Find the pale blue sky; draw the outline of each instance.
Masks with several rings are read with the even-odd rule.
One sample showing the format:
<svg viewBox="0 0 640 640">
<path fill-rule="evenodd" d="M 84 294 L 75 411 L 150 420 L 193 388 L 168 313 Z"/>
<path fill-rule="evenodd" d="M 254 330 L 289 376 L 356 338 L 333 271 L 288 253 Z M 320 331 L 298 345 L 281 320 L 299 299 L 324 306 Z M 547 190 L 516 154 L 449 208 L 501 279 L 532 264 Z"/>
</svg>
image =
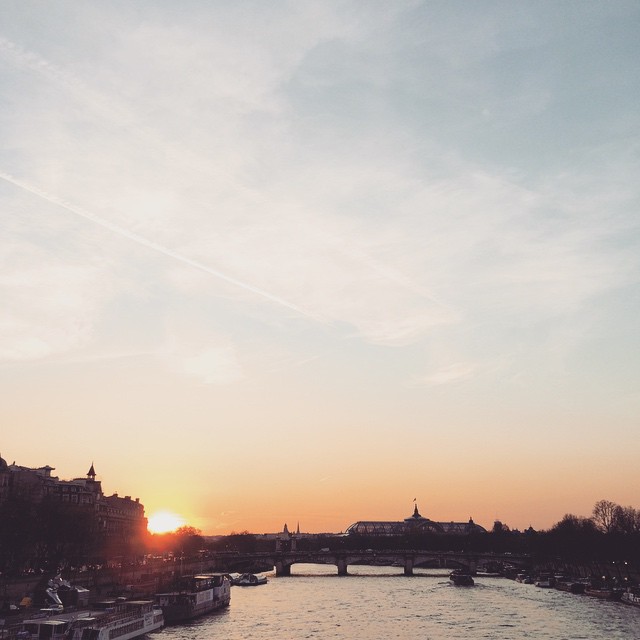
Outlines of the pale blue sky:
<svg viewBox="0 0 640 640">
<path fill-rule="evenodd" d="M 0 0 L 0 297 L 1 455 L 24 465 L 54 465 L 62 477 L 82 474 L 93 459 L 107 489 L 139 495 L 148 507 L 181 509 L 204 531 L 269 528 L 299 519 L 311 529 L 340 530 L 358 518 L 403 516 L 415 495 L 434 519 L 474 518 L 489 526 L 495 516 L 519 526 L 549 526 L 569 510 L 583 514 L 601 497 L 627 504 L 636 500 L 640 396 L 639 259 L 640 2 L 608 2 L 62 2 Z M 241 481 L 216 481 L 211 463 L 229 480 L 241 459 L 253 470 Z M 121 443 L 132 440 L 149 455 L 122 455 Z M 466 471 L 451 482 L 453 460 Z M 535 480 L 541 469 L 556 481 Z"/>
</svg>

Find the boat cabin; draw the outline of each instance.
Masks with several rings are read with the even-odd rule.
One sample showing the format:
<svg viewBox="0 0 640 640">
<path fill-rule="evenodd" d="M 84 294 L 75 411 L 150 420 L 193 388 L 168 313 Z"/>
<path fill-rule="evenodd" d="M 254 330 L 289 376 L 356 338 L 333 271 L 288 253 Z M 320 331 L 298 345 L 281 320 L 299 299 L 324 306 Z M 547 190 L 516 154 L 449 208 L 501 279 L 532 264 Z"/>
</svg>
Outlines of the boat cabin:
<svg viewBox="0 0 640 640">
<path fill-rule="evenodd" d="M 72 622 L 70 620 L 52 620 L 44 618 L 41 620 L 31 620 L 25 623 L 23 629 L 25 633 L 23 637 L 27 637 L 33 640 L 64 640 Z"/>
</svg>

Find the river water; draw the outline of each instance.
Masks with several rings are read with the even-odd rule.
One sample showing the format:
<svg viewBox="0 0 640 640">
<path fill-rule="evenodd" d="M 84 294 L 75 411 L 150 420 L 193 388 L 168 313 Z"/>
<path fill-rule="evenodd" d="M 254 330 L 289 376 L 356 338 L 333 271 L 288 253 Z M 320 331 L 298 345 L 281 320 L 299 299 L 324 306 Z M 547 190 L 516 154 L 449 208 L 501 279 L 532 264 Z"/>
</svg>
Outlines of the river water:
<svg viewBox="0 0 640 640">
<path fill-rule="evenodd" d="M 640 609 L 618 602 L 601 601 L 591 597 L 535 587 L 500 578 L 478 577 L 473 587 L 456 587 L 449 584 L 446 573 L 437 576 L 434 570 L 409 577 L 402 576 L 402 568 L 349 566 L 349 576 L 336 576 L 336 568 L 313 565 L 293 565 L 291 577 L 276 578 L 269 574 L 268 584 L 256 587 L 232 587 L 231 603 L 228 609 L 205 616 L 189 624 L 166 628 L 153 637 L 159 640 L 246 640 L 357 639 L 465 640 L 488 639 L 504 640 L 534 638 L 538 640 L 640 640 Z"/>
</svg>

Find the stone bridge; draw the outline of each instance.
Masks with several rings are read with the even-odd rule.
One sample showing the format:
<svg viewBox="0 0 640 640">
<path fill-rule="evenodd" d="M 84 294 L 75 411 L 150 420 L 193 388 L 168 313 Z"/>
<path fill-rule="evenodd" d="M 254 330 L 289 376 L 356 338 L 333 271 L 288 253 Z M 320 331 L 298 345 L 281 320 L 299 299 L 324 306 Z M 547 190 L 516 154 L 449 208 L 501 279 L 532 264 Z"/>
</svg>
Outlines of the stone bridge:
<svg viewBox="0 0 640 640">
<path fill-rule="evenodd" d="M 216 553 L 213 563 L 216 570 L 224 571 L 248 563 L 253 562 L 275 567 L 276 576 L 291 576 L 291 566 L 301 563 L 335 565 L 338 575 L 348 575 L 348 565 L 397 566 L 403 568 L 404 575 L 413 575 L 414 568 L 426 566 L 448 568 L 465 568 L 475 575 L 478 566 L 491 562 L 501 562 L 524 567 L 530 563 L 529 556 L 504 554 L 427 551 L 415 550 L 367 550 L 286 551 L 243 553 L 230 552 Z"/>
</svg>

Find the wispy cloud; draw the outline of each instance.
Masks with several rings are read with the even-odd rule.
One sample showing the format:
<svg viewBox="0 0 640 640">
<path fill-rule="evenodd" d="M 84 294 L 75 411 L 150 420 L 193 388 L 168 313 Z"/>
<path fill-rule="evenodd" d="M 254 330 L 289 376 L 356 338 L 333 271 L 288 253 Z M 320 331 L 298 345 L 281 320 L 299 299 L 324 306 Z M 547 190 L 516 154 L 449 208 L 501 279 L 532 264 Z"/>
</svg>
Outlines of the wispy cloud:
<svg viewBox="0 0 640 640">
<path fill-rule="evenodd" d="M 454 363 L 430 374 L 426 376 L 416 384 L 439 385 L 448 384 L 458 382 L 472 377 L 476 371 L 476 367 L 470 363 Z"/>
<path fill-rule="evenodd" d="M 529 82 L 499 84 L 513 74 L 501 57 L 518 45 L 510 39 L 513 18 L 532 52 L 555 41 L 552 34 L 541 40 L 531 29 L 531 20 L 510 11 L 488 15 L 478 26 L 473 9 L 453 24 L 446 10 L 431 10 L 411 2 L 365 12 L 356 4 L 300 7 L 290 14 L 277 4 L 253 17 L 268 26 L 253 34 L 251 22 L 228 5 L 213 13 L 198 8 L 171 24 L 160 11 L 137 22 L 104 13 L 118 28 L 119 37 L 75 62 L 72 39 L 62 55 L 42 39 L 36 52 L 5 37 L 0 42 L 0 54 L 18 75 L 17 103 L 9 114 L 16 128 L 6 134 L 12 153 L 4 159 L 2 179 L 119 237 L 169 258 L 174 263 L 155 275 L 164 296 L 211 296 L 210 276 L 227 285 L 215 294 L 237 300 L 255 315 L 260 301 L 369 343 L 401 347 L 419 343 L 442 327 L 491 326 L 491 322 L 526 324 L 575 312 L 597 295 L 630 280 L 635 269 L 634 248 L 621 242 L 635 188 L 622 199 L 597 157 L 571 170 L 557 161 L 528 173 L 533 161 L 521 162 L 508 146 L 500 156 L 497 142 L 516 138 L 524 148 L 536 138 L 520 126 L 524 120 L 547 117 L 559 85 L 523 67 Z M 238 49 L 237 34 L 252 31 L 251 43 Z M 133 261 L 121 253 L 116 257 L 124 269 Z M 622 141 L 607 156 L 621 158 Z M 413 50 L 425 54 L 404 63 Z M 543 96 L 532 107 L 531 95 Z M 503 118 L 507 104 L 513 117 Z"/>
<path fill-rule="evenodd" d="M 76 349 L 92 340 L 95 324 L 110 292 L 99 285 L 104 270 L 97 264 L 76 264 L 56 259 L 26 243 L 3 243 L 0 249 L 0 292 L 3 302 L 0 314 L 0 360 L 29 360 L 42 358 Z"/>
<path fill-rule="evenodd" d="M 173 353 L 165 354 L 165 359 L 172 368 L 179 373 L 194 377 L 205 384 L 227 384 L 237 382 L 243 378 L 242 370 L 234 349 L 231 344 L 215 346 L 207 346 L 200 352 L 190 356 L 182 349 Z"/>
</svg>

